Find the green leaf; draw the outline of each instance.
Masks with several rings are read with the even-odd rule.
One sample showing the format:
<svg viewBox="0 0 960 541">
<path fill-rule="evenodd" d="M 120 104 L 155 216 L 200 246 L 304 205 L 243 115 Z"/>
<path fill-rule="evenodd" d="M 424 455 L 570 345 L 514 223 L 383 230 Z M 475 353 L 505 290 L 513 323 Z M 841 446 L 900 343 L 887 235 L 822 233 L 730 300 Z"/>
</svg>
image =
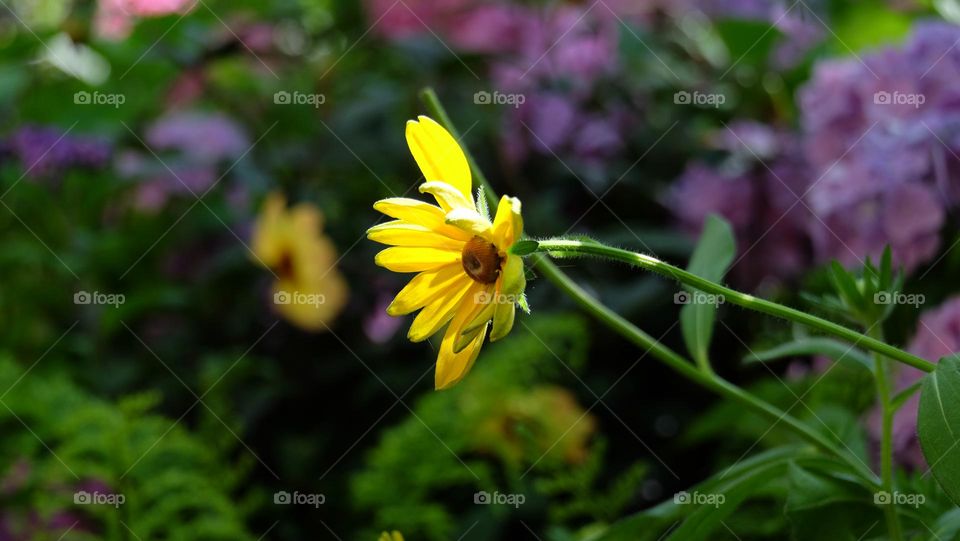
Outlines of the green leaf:
<svg viewBox="0 0 960 541">
<path fill-rule="evenodd" d="M 706 493 L 707 497 L 713 496 L 717 502 L 714 506 L 709 504 L 709 499 L 688 517 L 667 539 L 679 541 L 690 541 L 715 538 L 713 533 L 722 526 L 723 521 L 731 515 L 748 498 L 782 476 L 782 471 L 776 467 L 773 466 L 755 470 L 724 486 L 722 490 L 715 493 Z"/>
<path fill-rule="evenodd" d="M 747 363 L 765 362 L 787 358 L 810 355 L 824 355 L 836 361 L 845 363 L 856 368 L 863 368 L 869 371 L 873 365 L 869 356 L 860 350 L 837 340 L 829 338 L 816 337 L 798 339 L 761 352 L 753 352 L 742 360 Z"/>
<path fill-rule="evenodd" d="M 718 21 L 715 25 L 729 52 L 729 59 L 740 59 L 736 65 L 755 66 L 764 65 L 774 45 L 783 35 L 778 29 L 764 22 L 731 18 Z"/>
<path fill-rule="evenodd" d="M 880 269 L 879 290 L 884 291 L 889 291 L 893 284 L 892 252 L 889 244 L 884 249 L 881 260 Z"/>
<path fill-rule="evenodd" d="M 855 309 L 860 309 L 863 305 L 863 297 L 859 289 L 853 276 L 841 265 L 836 261 L 832 261 L 831 266 L 830 279 L 841 298 L 845 301 L 846 305 Z"/>
<path fill-rule="evenodd" d="M 818 462 L 801 463 L 796 460 L 789 465 L 787 473 L 790 486 L 784 510 L 792 525 L 792 539 L 861 539 L 864 532 L 874 528 L 882 519 L 881 510 L 874 505 L 875 489 L 856 476 L 850 476 L 846 466 L 824 459 Z"/>
<path fill-rule="evenodd" d="M 521 256 L 525 256 L 535 252 L 539 248 L 539 243 L 533 240 L 525 239 L 517 242 L 510 248 L 510 252 L 514 255 Z"/>
<path fill-rule="evenodd" d="M 923 453 L 926 460 L 930 465 L 935 478 L 954 503 L 960 504 L 960 359 L 955 356 L 942 358 L 935 370 L 924 378 L 918 414 L 918 432 Z"/>
<path fill-rule="evenodd" d="M 722 280 L 733 260 L 736 250 L 732 229 L 726 221 L 716 215 L 709 215 L 705 221 L 703 231 L 692 256 L 687 270 L 699 276 L 715 282 Z M 717 305 L 723 299 L 715 299 L 717 303 L 707 302 L 713 297 L 707 297 L 700 293 L 692 291 L 685 297 L 690 303 L 685 305 L 681 311 L 680 318 L 683 335 L 688 351 L 700 366 L 709 366 L 709 348 L 712 337 Z"/>
<path fill-rule="evenodd" d="M 942 540 L 955 540 L 960 532 L 960 508 L 955 508 L 940 516 L 930 532 L 929 541 Z"/>
<path fill-rule="evenodd" d="M 921 379 L 895 395 L 891 400 L 891 407 L 893 411 L 897 411 L 923 386 L 923 380 Z"/>
<path fill-rule="evenodd" d="M 691 520 L 691 524 L 682 531 L 690 536 L 682 539 L 698 539 L 711 538 L 710 532 L 721 526 L 720 522 L 731 513 L 750 495 L 760 492 L 782 476 L 788 463 L 792 461 L 816 457 L 815 452 L 805 446 L 786 446 L 772 449 L 746 459 L 730 468 L 726 468 L 705 481 L 687 490 L 650 509 L 637 513 L 614 524 L 597 537 L 595 541 L 651 541 L 663 539 L 666 532 L 673 532 L 677 522 Z M 681 494 L 724 495 L 724 503 L 718 506 L 682 503 Z"/>
<path fill-rule="evenodd" d="M 912 18 L 905 12 L 891 9 L 884 0 L 861 0 L 857 2 L 843 3 L 843 9 L 833 15 L 830 25 L 833 39 L 828 41 L 828 45 L 838 54 L 845 55 L 899 41 L 910 32 Z"/>
<path fill-rule="evenodd" d="M 873 493 L 869 491 L 863 486 L 829 471 L 819 472 L 804 468 L 791 461 L 788 471 L 791 487 L 785 508 L 786 512 L 804 511 L 820 507 L 828 506 L 842 502 L 849 502 L 867 505 L 872 504 Z"/>
</svg>

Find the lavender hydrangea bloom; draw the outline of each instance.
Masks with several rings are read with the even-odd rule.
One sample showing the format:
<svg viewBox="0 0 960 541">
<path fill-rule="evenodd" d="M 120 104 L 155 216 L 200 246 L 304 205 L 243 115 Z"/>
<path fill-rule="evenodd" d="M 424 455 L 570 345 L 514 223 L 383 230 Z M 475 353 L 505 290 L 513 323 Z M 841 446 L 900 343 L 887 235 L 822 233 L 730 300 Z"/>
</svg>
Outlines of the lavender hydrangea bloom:
<svg viewBox="0 0 960 541">
<path fill-rule="evenodd" d="M 52 177 L 74 167 L 94 169 L 104 167 L 110 159 L 112 147 L 104 141 L 93 138 L 71 135 L 58 128 L 28 125 L 21 128 L 12 134 L 2 145 L 5 152 L 16 158 L 22 165 L 26 176 L 36 179 Z"/>
<path fill-rule="evenodd" d="M 815 178 L 807 200 L 816 218 L 810 227 L 819 260 L 837 259 L 857 266 L 867 255 L 877 257 L 889 243 L 898 263 L 909 271 L 929 261 L 940 247 L 939 231 L 945 220 L 945 208 L 956 203 L 960 194 L 960 158 L 960 53 L 954 45 L 960 38 L 960 27 L 938 22 L 918 24 L 904 46 L 882 50 L 857 59 L 819 63 L 810 82 L 799 92 L 806 151 Z"/>
<path fill-rule="evenodd" d="M 118 160 L 117 169 L 121 175 L 139 181 L 139 186 L 136 196 L 136 206 L 144 210 L 158 210 L 174 195 L 192 193 L 198 196 L 211 188 L 218 178 L 220 165 L 225 161 L 237 159 L 249 148 L 249 140 L 242 127 L 226 116 L 214 113 L 178 112 L 167 115 L 148 127 L 145 138 L 151 149 L 164 155 L 162 164 L 153 155 L 130 151 L 122 154 Z"/>
<path fill-rule="evenodd" d="M 914 336 L 907 347 L 910 352 L 935 363 L 942 357 L 960 353 L 960 295 L 949 299 L 939 307 L 923 314 L 920 319 Z M 893 448 L 895 457 L 900 463 L 921 470 L 926 468 L 926 462 L 922 453 L 917 435 L 917 416 L 919 404 L 919 394 L 914 394 L 895 415 L 893 423 Z M 895 391 L 902 391 L 917 382 L 924 376 L 924 372 L 912 367 L 896 364 Z M 869 416 L 868 425 L 872 438 L 878 442 L 881 436 L 880 412 L 876 407 Z"/>
<path fill-rule="evenodd" d="M 173 113 L 160 119 L 148 128 L 146 135 L 146 142 L 156 150 L 171 150 L 179 152 L 191 159 L 212 163 L 239 156 L 249 147 L 249 140 L 241 126 L 224 115 L 214 113 L 210 114 L 190 111 Z"/>
<path fill-rule="evenodd" d="M 618 72 L 619 66 L 618 42 L 620 22 L 611 9 L 567 5 L 540 13 L 531 12 L 524 19 L 519 43 L 513 54 L 496 60 L 491 69 L 496 88 L 503 92 L 523 95 L 526 99 L 519 107 L 509 110 L 504 121 L 502 148 L 510 163 L 518 164 L 531 153 L 562 156 L 590 182 L 600 183 L 606 179 L 602 166 L 623 149 L 627 132 L 632 123 L 627 108 L 614 105 L 597 106 L 594 99 L 601 83 Z"/>
</svg>

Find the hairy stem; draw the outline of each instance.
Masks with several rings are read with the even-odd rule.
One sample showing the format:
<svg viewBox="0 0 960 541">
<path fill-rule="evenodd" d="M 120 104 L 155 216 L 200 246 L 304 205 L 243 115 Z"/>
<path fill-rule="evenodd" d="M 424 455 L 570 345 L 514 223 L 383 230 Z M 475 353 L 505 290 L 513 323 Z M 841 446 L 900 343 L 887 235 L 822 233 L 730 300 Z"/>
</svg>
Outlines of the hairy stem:
<svg viewBox="0 0 960 541">
<path fill-rule="evenodd" d="M 723 286 L 650 256 L 593 242 L 561 239 L 539 241 L 537 251 L 558 255 L 589 255 L 602 257 L 637 266 L 679 281 L 701 291 L 722 296 L 725 301 L 756 311 L 805 325 L 846 340 L 856 345 L 926 372 L 933 372 L 935 365 L 919 357 L 879 340 L 838 324 L 798 310 Z"/>
</svg>

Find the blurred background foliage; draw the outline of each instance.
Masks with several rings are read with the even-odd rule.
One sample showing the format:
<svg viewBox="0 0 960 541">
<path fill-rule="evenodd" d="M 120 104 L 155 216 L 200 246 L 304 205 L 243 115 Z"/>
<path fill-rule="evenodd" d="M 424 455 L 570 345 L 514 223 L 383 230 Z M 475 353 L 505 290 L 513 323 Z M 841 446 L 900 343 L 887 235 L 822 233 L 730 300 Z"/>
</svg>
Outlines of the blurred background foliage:
<svg viewBox="0 0 960 541">
<path fill-rule="evenodd" d="M 922 314 L 946 349 L 960 350 L 960 312 L 955 295 L 960 104 L 960 11 L 952 0 L 668 1 L 605 0 L 594 2 L 243 0 L 5 0 L 0 8 L 0 236 L 1 345 L 0 539 L 373 539 L 380 530 L 399 529 L 410 539 L 594 539 L 619 519 L 646 508 L 664 520 L 642 526 L 658 534 L 675 519 L 671 496 L 747 456 L 795 443 L 792 437 L 690 386 L 614 335 L 573 313 L 573 305 L 536 278 L 527 289 L 534 310 L 504 343 L 484 350 L 471 377 L 449 393 L 432 392 L 432 347 L 404 340 L 406 321 L 388 318 L 383 310 L 405 279 L 376 268 L 364 231 L 379 219 L 369 205 L 383 196 L 412 195 L 421 179 L 403 141 L 403 122 L 424 112 L 416 93 L 433 85 L 497 190 L 522 199 L 530 235 L 587 234 L 683 264 L 708 213 L 730 221 L 740 250 L 728 279 L 739 287 L 807 307 L 797 290 L 820 294 L 830 289 L 821 264 L 835 258 L 852 267 L 889 244 L 910 277 L 907 291 L 926 295 L 923 308 L 897 307 L 887 333 L 932 361 L 944 354 L 916 321 Z M 870 378 L 853 367 L 799 354 L 770 365 L 741 360 L 796 338 L 787 325 L 723 307 L 711 353 L 718 371 L 787 410 L 805 396 L 793 414 L 838 435 L 868 463 L 875 455 Z M 263 203 L 272 192 L 317 214 L 310 232 L 343 282 L 333 285 L 346 303 L 311 331 L 287 322 L 271 298 L 284 265 L 266 264 L 252 245 Z M 570 273 L 617 311 L 677 350 L 683 350 L 672 284 L 623 268 L 583 263 Z M 801 504 L 806 522 L 780 511 L 794 475 L 748 503 L 711 538 L 769 539 L 823 518 Z M 906 482 L 923 484 L 913 428 L 905 421 L 898 450 Z M 128 500 L 118 509 L 73 504 L 76 490 L 122 492 Z M 875 92 L 923 92 L 925 107 L 877 107 Z M 520 507 L 474 505 L 476 491 L 524 494 Z M 274 504 L 278 492 L 325 495 L 322 507 Z M 699 96 L 722 96 L 722 104 L 684 103 Z M 484 94 L 508 96 L 514 103 L 484 103 Z"/>
</svg>

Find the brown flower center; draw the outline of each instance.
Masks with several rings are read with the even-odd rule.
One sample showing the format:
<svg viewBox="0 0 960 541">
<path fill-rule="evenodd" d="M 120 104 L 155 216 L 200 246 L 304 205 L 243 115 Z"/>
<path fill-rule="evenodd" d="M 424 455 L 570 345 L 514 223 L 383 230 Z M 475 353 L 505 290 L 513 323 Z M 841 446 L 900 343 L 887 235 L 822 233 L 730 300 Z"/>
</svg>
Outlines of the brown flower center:
<svg viewBox="0 0 960 541">
<path fill-rule="evenodd" d="M 288 250 L 284 250 L 280 260 L 276 267 L 276 274 L 281 279 L 289 279 L 294 277 L 294 265 L 292 253 Z"/>
<path fill-rule="evenodd" d="M 475 236 L 466 243 L 462 251 L 462 265 L 465 272 L 475 281 L 486 284 L 495 283 L 499 276 L 501 259 L 496 246 L 480 236 Z"/>
</svg>

